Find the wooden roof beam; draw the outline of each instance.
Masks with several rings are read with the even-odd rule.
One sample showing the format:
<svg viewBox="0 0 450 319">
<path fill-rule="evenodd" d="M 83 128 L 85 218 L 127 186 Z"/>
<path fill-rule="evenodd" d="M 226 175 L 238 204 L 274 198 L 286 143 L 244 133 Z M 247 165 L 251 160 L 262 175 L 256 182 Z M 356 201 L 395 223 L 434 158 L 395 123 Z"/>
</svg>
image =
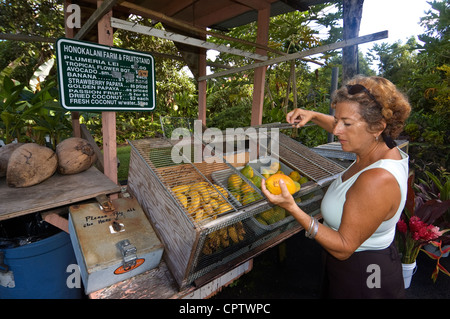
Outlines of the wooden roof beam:
<svg viewBox="0 0 450 319">
<path fill-rule="evenodd" d="M 118 28 L 147 35 L 154 36 L 162 38 L 176 42 L 187 44 L 189 45 L 206 49 L 211 49 L 232 54 L 243 56 L 250 58 L 264 61 L 267 60 L 267 56 L 232 48 L 224 45 L 219 45 L 202 40 L 186 36 L 149 27 L 141 25 L 131 22 L 114 18 L 111 18 L 111 23 L 112 27 Z"/>
<path fill-rule="evenodd" d="M 341 41 L 335 43 L 317 47 L 307 50 L 271 59 L 261 62 L 246 65 L 242 67 L 233 68 L 229 70 L 214 73 L 209 75 L 203 76 L 198 78 L 198 81 L 206 80 L 210 78 L 214 78 L 243 71 L 257 68 L 262 66 L 266 66 L 291 60 L 295 59 L 299 59 L 324 52 L 339 49 L 358 44 L 370 42 L 387 38 L 388 36 L 388 31 L 383 31 L 381 32 L 375 33 L 359 37 Z"/>
<path fill-rule="evenodd" d="M 192 25 L 188 23 L 168 16 L 159 12 L 154 11 L 130 2 L 124 1 L 120 5 L 127 8 L 132 9 L 136 14 L 150 17 L 152 19 L 159 21 L 168 25 L 188 31 L 197 33 L 201 35 L 207 35 L 218 38 L 228 41 L 239 43 L 253 47 L 259 48 L 267 51 L 281 55 L 286 55 L 286 53 L 269 47 L 267 46 L 244 40 L 232 37 L 211 31 L 206 30 L 202 28 Z"/>
<path fill-rule="evenodd" d="M 251 9 L 247 7 L 237 3 L 233 3 L 228 6 L 224 7 L 220 9 L 220 16 L 224 19 L 221 21 L 225 21 L 238 15 L 247 12 L 251 10 Z M 196 25 L 209 26 L 217 23 L 217 11 L 211 10 L 207 10 L 209 11 L 201 13 L 197 12 L 194 20 Z"/>
<path fill-rule="evenodd" d="M 262 0 L 231 0 L 234 2 L 244 5 L 248 7 L 256 10 L 260 10 L 264 9 L 268 7 L 272 1 Z"/>
</svg>

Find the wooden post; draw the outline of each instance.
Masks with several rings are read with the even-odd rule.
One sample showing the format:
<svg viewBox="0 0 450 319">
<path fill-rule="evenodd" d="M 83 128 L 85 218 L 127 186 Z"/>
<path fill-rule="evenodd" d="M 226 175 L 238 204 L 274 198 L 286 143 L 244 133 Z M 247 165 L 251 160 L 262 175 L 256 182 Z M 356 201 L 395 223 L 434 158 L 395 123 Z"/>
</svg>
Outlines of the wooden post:
<svg viewBox="0 0 450 319">
<path fill-rule="evenodd" d="M 267 66 L 263 66 L 255 69 L 254 78 L 254 86 L 252 108 L 251 125 L 258 125 L 262 124 L 263 105 L 264 99 L 264 87 L 266 70 Z M 270 6 L 267 7 L 258 11 L 258 21 L 257 36 L 256 43 L 263 45 L 267 45 L 268 41 L 268 37 L 270 17 Z M 268 51 L 258 48 L 256 50 L 256 54 L 266 55 Z"/>
<path fill-rule="evenodd" d="M 203 80 L 198 82 L 198 111 L 199 109 L 198 119 L 202 121 L 202 125 L 206 127 L 206 107 L 207 81 Z M 199 76 L 206 76 L 206 49 L 199 49 L 198 62 L 198 72 Z"/>
<path fill-rule="evenodd" d="M 115 183 L 118 184 L 117 171 L 116 130 L 116 116 L 115 112 L 102 112 L 103 147 L 104 159 L 104 174 Z M 98 22 L 98 43 L 111 46 L 113 45 L 113 30 L 110 23 L 110 20 L 112 16 L 112 11 L 108 11 Z M 97 7 L 100 7 L 103 1 L 99 0 L 97 2 Z"/>
<path fill-rule="evenodd" d="M 330 97 L 338 88 L 338 83 L 339 69 L 338 67 L 334 67 L 332 70 L 331 86 L 330 91 Z M 328 133 L 327 136 L 327 142 L 330 143 L 334 141 L 334 136 L 332 133 Z M 335 110 L 331 107 L 331 103 L 330 102 L 329 110 L 329 114 L 334 116 L 335 112 Z"/>
<path fill-rule="evenodd" d="M 358 37 L 360 28 L 360 24 L 362 15 L 362 11 L 364 0 L 343 0 L 343 36 L 344 40 Z M 343 48 L 343 76 L 342 80 L 344 84 L 345 83 L 354 76 L 358 73 L 358 47 L 359 46 L 355 45 L 347 47 Z"/>
<path fill-rule="evenodd" d="M 68 11 L 67 13 L 67 7 L 73 2 L 70 0 L 65 0 L 64 3 L 64 12 L 65 20 L 64 18 L 65 24 L 65 34 L 66 38 L 74 38 L 74 33 L 75 35 L 74 29 L 73 27 L 69 27 L 67 23 L 67 19 L 69 15 Z M 79 120 L 79 112 L 75 111 L 71 113 L 72 122 L 73 136 L 76 137 L 81 137 L 80 125 Z"/>
</svg>

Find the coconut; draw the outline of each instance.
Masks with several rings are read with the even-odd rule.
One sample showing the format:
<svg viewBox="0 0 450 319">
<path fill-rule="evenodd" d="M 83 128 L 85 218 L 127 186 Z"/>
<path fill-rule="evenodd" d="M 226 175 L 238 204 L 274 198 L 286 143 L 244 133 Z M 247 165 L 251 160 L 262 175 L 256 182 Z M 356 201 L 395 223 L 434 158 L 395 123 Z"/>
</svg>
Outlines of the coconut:
<svg viewBox="0 0 450 319">
<path fill-rule="evenodd" d="M 58 172 L 65 175 L 76 174 L 84 171 L 91 167 L 95 163 L 97 159 L 94 149 L 89 143 L 88 141 L 82 138 L 74 137 L 66 139 L 59 143 L 56 148 L 56 153 L 58 157 Z"/>
<path fill-rule="evenodd" d="M 6 178 L 8 186 L 13 187 L 28 187 L 38 184 L 52 176 L 56 170 L 58 161 L 55 152 L 50 148 L 33 143 L 27 143 L 14 150 L 10 157 L 7 168 Z"/>
<path fill-rule="evenodd" d="M 25 143 L 11 143 L 1 147 L 0 148 L 0 177 L 2 177 L 6 176 L 7 167 L 9 159 L 14 150 L 23 145 Z"/>
</svg>

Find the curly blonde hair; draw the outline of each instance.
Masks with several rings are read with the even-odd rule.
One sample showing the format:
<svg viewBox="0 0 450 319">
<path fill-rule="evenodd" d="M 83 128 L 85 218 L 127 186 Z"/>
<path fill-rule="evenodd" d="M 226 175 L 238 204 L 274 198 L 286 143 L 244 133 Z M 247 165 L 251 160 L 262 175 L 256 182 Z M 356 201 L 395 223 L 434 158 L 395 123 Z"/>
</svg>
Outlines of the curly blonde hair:
<svg viewBox="0 0 450 319">
<path fill-rule="evenodd" d="M 405 123 L 411 111 L 411 107 L 405 95 L 399 91 L 393 83 L 386 79 L 381 77 L 375 76 L 367 77 L 358 75 L 348 81 L 347 85 L 334 92 L 331 104 L 333 108 L 340 102 L 351 101 L 358 103 L 360 107 L 360 114 L 364 120 L 368 123 L 369 130 L 376 131 L 381 130 L 383 126 L 383 119 L 386 124 L 383 134 L 395 139 L 402 131 Z M 357 84 L 362 85 L 367 91 L 363 90 L 354 94 L 350 94 L 348 87 Z"/>
</svg>

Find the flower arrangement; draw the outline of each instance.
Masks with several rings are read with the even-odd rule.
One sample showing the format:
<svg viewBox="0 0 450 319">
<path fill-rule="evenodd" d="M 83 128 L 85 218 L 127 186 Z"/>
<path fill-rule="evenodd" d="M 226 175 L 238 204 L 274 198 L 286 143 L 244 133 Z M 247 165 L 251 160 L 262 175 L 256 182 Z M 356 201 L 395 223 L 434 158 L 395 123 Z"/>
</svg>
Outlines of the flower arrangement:
<svg viewBox="0 0 450 319">
<path fill-rule="evenodd" d="M 423 192 L 416 195 L 413 188 L 414 174 L 411 174 L 408 180 L 408 192 L 405 207 L 401 217 L 397 223 L 397 230 L 395 239 L 398 250 L 402 257 L 402 264 L 414 263 L 418 254 L 421 250 L 429 256 L 437 261 L 436 268 L 432 275 L 433 281 L 436 281 L 439 270 L 450 276 L 450 274 L 439 262 L 442 254 L 447 252 L 450 248 L 442 248 L 443 242 L 448 242 L 450 238 L 450 229 L 441 230 L 440 227 L 433 225 L 438 222 L 440 226 L 447 226 L 447 223 L 442 223 L 442 219 L 448 212 L 450 208 L 450 200 L 446 198 L 441 201 L 441 197 L 445 192 L 438 193 L 438 196 L 432 197 L 428 195 L 432 192 L 425 192 L 423 185 L 416 185 L 416 189 Z M 421 249 L 425 244 L 431 244 L 439 248 L 441 255 L 436 255 Z"/>
<path fill-rule="evenodd" d="M 408 219 L 406 214 L 397 222 L 397 245 L 402 255 L 402 263 L 413 263 L 416 259 L 418 254 L 423 246 L 441 237 L 443 233 L 439 231 L 439 227 L 428 224 L 424 222 L 417 216 L 413 216 Z"/>
</svg>

